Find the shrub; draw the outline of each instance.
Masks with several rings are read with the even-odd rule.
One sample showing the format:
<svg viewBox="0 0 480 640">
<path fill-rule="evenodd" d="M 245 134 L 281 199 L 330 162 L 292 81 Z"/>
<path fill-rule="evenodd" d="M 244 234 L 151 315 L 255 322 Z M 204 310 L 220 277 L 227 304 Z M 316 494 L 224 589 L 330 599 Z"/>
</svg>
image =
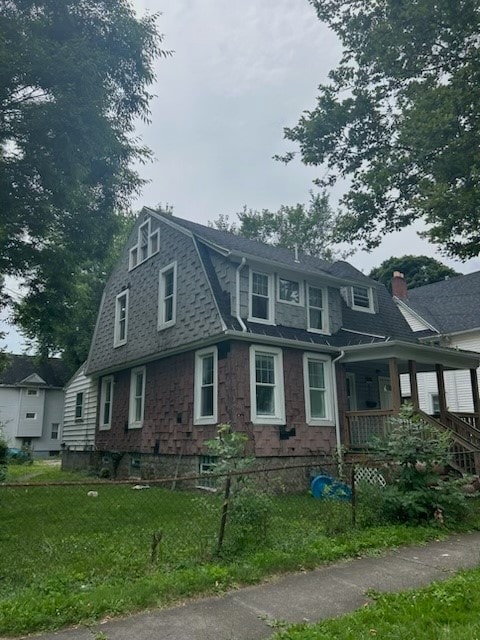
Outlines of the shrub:
<svg viewBox="0 0 480 640">
<path fill-rule="evenodd" d="M 386 439 L 377 448 L 391 460 L 391 479 L 384 491 L 384 502 L 383 507 L 387 518 L 392 521 L 405 522 L 418 522 L 436 519 L 441 522 L 456 521 L 464 517 L 466 510 L 465 498 L 456 482 L 441 480 L 436 470 L 440 465 L 448 463 L 451 444 L 450 434 L 426 422 L 416 413 L 411 405 L 403 405 L 398 417 L 390 419 L 390 430 Z"/>
</svg>

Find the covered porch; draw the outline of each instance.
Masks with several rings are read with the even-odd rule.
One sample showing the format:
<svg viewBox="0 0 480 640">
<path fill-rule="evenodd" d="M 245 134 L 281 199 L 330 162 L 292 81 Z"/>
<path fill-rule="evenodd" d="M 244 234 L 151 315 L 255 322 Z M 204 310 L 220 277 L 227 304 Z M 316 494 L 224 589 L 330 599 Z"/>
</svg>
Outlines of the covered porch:
<svg viewBox="0 0 480 640">
<path fill-rule="evenodd" d="M 389 418 L 397 414 L 403 402 L 410 402 L 426 421 L 441 429 L 448 429 L 452 436 L 455 465 L 464 473 L 480 473 L 480 401 L 477 376 L 480 354 L 407 342 L 392 341 L 345 348 L 336 363 L 336 376 L 341 442 L 348 452 L 365 452 L 373 439 L 384 436 L 389 428 Z M 469 370 L 472 412 L 460 413 L 450 411 L 447 403 L 444 372 L 450 370 Z M 438 392 L 434 409 L 428 412 L 420 408 L 418 376 L 419 372 L 435 372 Z"/>
</svg>

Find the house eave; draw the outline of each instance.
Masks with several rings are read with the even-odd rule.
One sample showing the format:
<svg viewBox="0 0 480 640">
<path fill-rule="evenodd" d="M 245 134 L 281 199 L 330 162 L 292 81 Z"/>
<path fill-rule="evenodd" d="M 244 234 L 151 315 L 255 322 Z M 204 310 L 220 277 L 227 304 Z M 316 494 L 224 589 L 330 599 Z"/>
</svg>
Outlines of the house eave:
<svg viewBox="0 0 480 640">
<path fill-rule="evenodd" d="M 370 360 L 396 358 L 402 361 L 412 360 L 428 365 L 442 364 L 445 368 L 458 369 L 465 369 L 478 368 L 480 361 L 480 354 L 475 352 L 458 350 L 396 340 L 391 340 L 383 343 L 377 343 L 365 345 L 347 346 L 343 349 L 345 354 L 341 362 L 364 362 Z"/>
</svg>

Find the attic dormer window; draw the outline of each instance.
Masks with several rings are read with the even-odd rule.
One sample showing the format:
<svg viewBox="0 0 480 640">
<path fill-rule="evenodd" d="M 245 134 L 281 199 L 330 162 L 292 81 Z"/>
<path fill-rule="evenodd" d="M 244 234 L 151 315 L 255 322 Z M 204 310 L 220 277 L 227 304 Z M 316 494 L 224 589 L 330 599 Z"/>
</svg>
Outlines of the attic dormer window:
<svg viewBox="0 0 480 640">
<path fill-rule="evenodd" d="M 129 270 L 133 269 L 159 251 L 159 229 L 152 231 L 151 228 L 151 219 L 149 218 L 138 228 L 138 235 L 137 244 L 130 249 L 129 260 Z"/>
<path fill-rule="evenodd" d="M 373 292 L 371 287 L 353 286 L 352 289 L 352 309 L 374 313 L 373 296 Z"/>
<path fill-rule="evenodd" d="M 253 271 L 250 271 L 250 289 L 249 312 L 249 319 L 253 321 L 270 324 L 273 323 L 273 296 L 272 275 Z"/>
</svg>

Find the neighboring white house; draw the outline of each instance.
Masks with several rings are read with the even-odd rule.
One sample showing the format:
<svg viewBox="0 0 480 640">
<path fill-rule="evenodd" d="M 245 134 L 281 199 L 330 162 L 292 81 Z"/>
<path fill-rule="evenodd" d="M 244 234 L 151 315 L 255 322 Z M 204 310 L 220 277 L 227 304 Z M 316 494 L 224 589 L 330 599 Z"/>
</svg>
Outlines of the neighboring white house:
<svg viewBox="0 0 480 640">
<path fill-rule="evenodd" d="M 412 329 L 420 340 L 425 343 L 451 347 L 463 350 L 480 352 L 480 271 L 452 278 L 409 290 L 401 273 L 395 272 L 392 281 L 392 292 L 395 302 Z M 447 405 L 450 411 L 457 413 L 473 412 L 470 371 L 445 371 L 444 375 Z M 426 413 L 435 414 L 439 412 L 437 379 L 435 372 L 418 374 L 419 405 Z M 402 396 L 407 397 L 411 394 L 408 376 L 401 376 Z"/>
<path fill-rule="evenodd" d="M 0 372 L 0 422 L 9 447 L 20 448 L 24 446 L 31 448 L 35 457 L 46 457 L 58 454 L 61 448 L 62 436 L 64 396 L 63 386 L 69 373 L 61 360 L 54 358 L 41 362 L 35 357 L 22 355 L 9 355 L 7 367 Z"/>
<path fill-rule="evenodd" d="M 64 427 L 63 431 L 62 446 L 70 451 L 84 451 L 93 449 L 95 441 L 95 433 L 97 402 L 97 384 L 92 379 L 84 375 L 85 362 L 75 373 L 65 386 Z"/>
</svg>

